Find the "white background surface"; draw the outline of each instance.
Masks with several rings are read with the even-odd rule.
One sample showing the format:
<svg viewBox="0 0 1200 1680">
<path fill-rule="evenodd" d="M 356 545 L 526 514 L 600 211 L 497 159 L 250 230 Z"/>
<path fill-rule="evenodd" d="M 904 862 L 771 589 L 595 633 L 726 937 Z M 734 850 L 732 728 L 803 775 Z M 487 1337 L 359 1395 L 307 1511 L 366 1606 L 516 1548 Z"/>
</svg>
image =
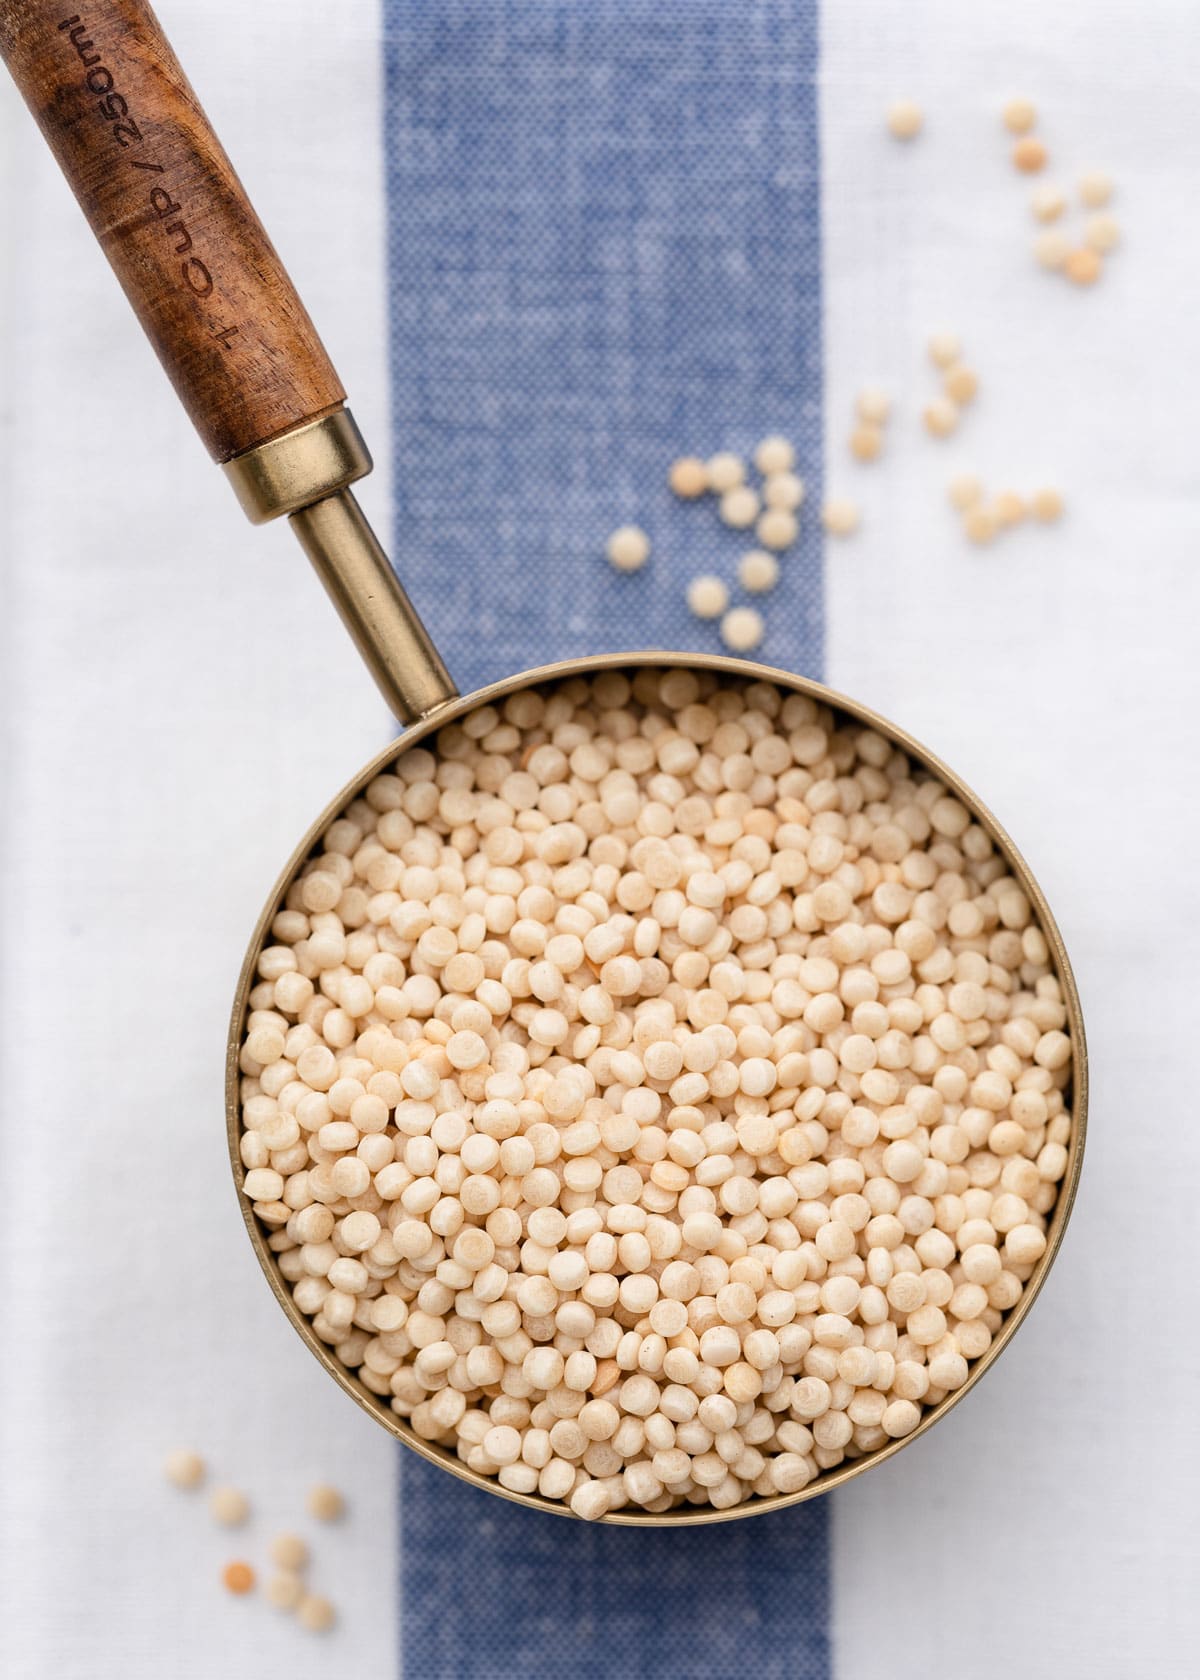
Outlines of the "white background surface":
<svg viewBox="0 0 1200 1680">
<path fill-rule="evenodd" d="M 8 1680 L 235 1680 L 264 1674 L 389 1676 L 396 1662 L 395 1445 L 321 1374 L 271 1298 L 244 1233 L 225 1155 L 222 1066 L 226 1019 L 246 939 L 279 867 L 320 806 L 387 737 L 391 725 L 288 529 L 251 529 L 190 429 L 40 137 L 4 79 L 4 227 L 22 234 L 5 248 L 3 563 L 3 707 L 8 735 L 3 836 L 3 1176 L 9 1215 L 0 1228 L 5 1367 L 0 1389 L 0 1673 Z M 318 0 L 164 0 L 159 15 L 325 338 L 380 462 L 387 457 L 379 21 L 374 4 L 330 10 Z M 272 1534 L 292 1525 L 314 1539 L 314 1578 L 341 1607 L 342 1628 L 317 1640 L 257 1599 L 231 1602 L 216 1579 L 229 1557 L 263 1558 Z M 164 1484 L 159 1461 L 176 1442 L 193 1445 L 253 1499 L 260 1517 L 246 1533 L 217 1531 L 203 1506 Z M 305 1523 L 302 1496 L 317 1477 L 344 1488 L 352 1514 L 336 1531 Z M 386 473 L 362 498 L 383 517 Z"/>
<path fill-rule="evenodd" d="M 835 1671 L 841 1680 L 915 1680 L 929 1672 L 1100 1680 L 1191 1675 L 1197 1639 L 1196 1299 L 1189 1225 L 1200 1163 L 1190 1081 L 1197 934 L 1194 629 L 1200 618 L 1194 203 L 1200 148 L 1195 72 L 1200 19 L 1187 3 L 829 0 L 823 16 L 828 461 L 865 508 L 862 536 L 829 551 L 829 677 L 927 739 L 985 795 L 1039 872 L 1073 952 L 1090 1028 L 1095 1106 L 1081 1198 L 1063 1255 L 1027 1326 L 984 1385 L 935 1434 L 836 1498 Z M 240 1225 L 224 1154 L 220 1067 L 226 1014 L 243 942 L 278 865 L 327 795 L 386 737 L 387 720 L 285 529 L 251 530 L 201 453 L 30 122 L 0 88 L 0 309 L 0 681 L 5 729 L 0 1047 L 4 1125 L 0 1284 L 6 1355 L 0 1394 L 0 1669 L 7 1677 L 193 1677 L 394 1671 L 394 1458 L 390 1442 L 317 1374 L 264 1287 Z M 378 20 L 374 4 L 161 0 L 163 20 L 327 340 L 378 460 L 387 461 Z M 1066 180 L 1093 163 L 1114 171 L 1127 243 L 1096 292 L 1083 295 L 1032 268 L 1026 182 L 1009 171 L 995 110 L 1016 91 L 1034 96 Z M 305 1483 L 319 1474 L 347 1488 L 353 1518 L 318 1538 L 318 1577 L 343 1608 L 343 1629 L 326 1645 L 216 1587 L 218 1565 L 297 1519 Z M 988 553 L 966 547 L 944 502 L 945 481 L 960 466 L 1017 488 L 1052 479 L 1071 503 L 1062 529 L 1021 531 Z M 956 441 L 928 444 L 912 415 L 932 383 L 922 345 L 942 325 L 962 332 L 984 392 Z M 254 1497 L 261 1516 L 246 1540 L 229 1540 L 158 1477 L 162 1452 L 192 1442 Z M 852 396 L 869 377 L 908 395 L 882 464 L 840 472 Z M 882 105 L 901 92 L 926 104 L 928 133 L 906 150 L 881 134 Z M 386 483 L 363 498 L 382 521 Z"/>
<path fill-rule="evenodd" d="M 845 1680 L 915 1680 L 930 1673 L 1091 1680 L 1195 1676 L 1200 1625 L 1196 1383 L 1200 1370 L 1192 1227 L 1200 1158 L 1191 1088 L 1200 903 L 1196 882 L 1200 503 L 1197 456 L 1200 331 L 1188 210 L 1200 172 L 1199 11 L 1185 0 L 1088 4 L 1075 0 L 922 0 L 902 6 L 832 0 L 824 9 L 824 187 L 829 474 L 836 478 L 854 389 L 870 376 L 922 394 L 933 387 L 923 348 L 931 329 L 958 329 L 983 383 L 978 405 L 952 443 L 929 444 L 906 415 L 882 464 L 844 475 L 865 507 L 862 539 L 828 552 L 829 681 L 871 702 L 935 747 L 985 797 L 1025 853 L 1053 904 L 1075 965 L 1091 1042 L 1092 1114 L 1080 1198 L 1060 1259 L 1026 1325 L 986 1382 L 931 1435 L 836 1498 L 834 1559 L 836 1672 Z M 1058 179 L 1096 165 L 1112 170 L 1127 244 L 1089 294 L 1033 268 L 1027 180 L 1009 169 L 996 110 L 1014 92 L 1036 100 Z M 966 546 L 944 497 L 949 476 L 967 468 L 997 487 L 1058 482 L 1071 507 L 1060 530 L 1023 529 L 989 551 Z M 920 99 L 928 113 L 927 135 L 909 150 L 880 135 L 878 112 L 898 92 Z"/>
</svg>

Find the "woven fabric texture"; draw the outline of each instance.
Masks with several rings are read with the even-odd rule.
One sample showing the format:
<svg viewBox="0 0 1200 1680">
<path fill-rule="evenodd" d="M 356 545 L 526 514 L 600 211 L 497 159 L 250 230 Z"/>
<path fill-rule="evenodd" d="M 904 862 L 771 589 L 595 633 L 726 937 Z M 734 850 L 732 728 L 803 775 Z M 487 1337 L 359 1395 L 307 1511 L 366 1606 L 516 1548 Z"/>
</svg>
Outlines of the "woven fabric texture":
<svg viewBox="0 0 1200 1680">
<path fill-rule="evenodd" d="M 729 581 L 753 537 L 722 527 L 712 503 L 679 504 L 666 489 L 667 466 L 681 452 L 748 451 L 768 431 L 794 439 L 812 500 L 820 499 L 821 316 L 815 7 L 806 0 L 601 0 L 584 8 L 563 0 L 387 0 L 385 90 L 396 561 L 461 687 L 564 656 L 638 647 L 719 648 L 716 627 L 691 617 L 683 597 L 690 577 L 712 571 Z M 493 1500 L 406 1454 L 401 1466 L 401 1667 L 406 1680 L 644 1676 L 816 1680 L 828 1673 L 827 1509 L 824 1500 L 750 1523 L 663 1533 L 572 1524 Z M 821 539 L 811 514 L 764 609 L 763 659 L 819 675 L 822 653 Z M 629 521 L 647 529 L 654 551 L 645 570 L 617 578 L 602 556 L 609 531 Z"/>
</svg>

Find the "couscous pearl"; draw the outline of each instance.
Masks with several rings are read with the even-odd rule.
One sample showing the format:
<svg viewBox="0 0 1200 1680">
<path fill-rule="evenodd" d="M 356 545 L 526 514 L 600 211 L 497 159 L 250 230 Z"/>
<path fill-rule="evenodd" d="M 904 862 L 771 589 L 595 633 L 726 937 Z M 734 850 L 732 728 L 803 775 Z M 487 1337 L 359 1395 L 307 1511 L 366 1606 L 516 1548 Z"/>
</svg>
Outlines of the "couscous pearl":
<svg viewBox="0 0 1200 1680">
<path fill-rule="evenodd" d="M 779 579 L 779 563 L 769 552 L 758 550 L 751 550 L 742 556 L 738 563 L 737 573 L 739 584 L 750 593 L 765 593 L 774 588 Z"/>
<path fill-rule="evenodd" d="M 325 1632 L 333 1626 L 336 1618 L 333 1606 L 328 1599 L 320 1595 L 306 1594 L 301 1600 L 296 1611 L 297 1619 L 302 1627 L 308 1632 Z"/>
<path fill-rule="evenodd" d="M 1079 180 L 1079 194 L 1081 202 L 1085 207 L 1094 209 L 1106 206 L 1112 197 L 1113 185 L 1111 177 L 1105 171 L 1093 170 L 1085 173 Z"/>
<path fill-rule="evenodd" d="M 755 529 L 758 540 L 767 549 L 782 551 L 795 542 L 798 532 L 798 522 L 793 512 L 782 507 L 769 506 L 758 519 Z"/>
<path fill-rule="evenodd" d="M 1061 494 L 1055 488 L 1042 488 L 1035 491 L 1030 498 L 1030 508 L 1035 519 L 1047 523 L 1056 521 L 1063 515 L 1064 503 Z"/>
<path fill-rule="evenodd" d="M 907 141 L 915 138 L 921 131 L 924 119 L 921 107 L 912 99 L 898 99 L 889 105 L 886 112 L 887 128 L 894 138 Z"/>
<path fill-rule="evenodd" d="M 953 402 L 961 406 L 970 403 L 977 394 L 979 382 L 977 374 L 971 369 L 963 364 L 956 364 L 947 371 L 944 382 L 944 393 Z"/>
<path fill-rule="evenodd" d="M 1017 141 L 1012 150 L 1012 161 L 1016 169 L 1025 173 L 1035 173 L 1044 168 L 1048 159 L 1047 149 L 1042 141 L 1031 135 L 1027 135 Z"/>
<path fill-rule="evenodd" d="M 757 491 L 746 485 L 739 485 L 721 495 L 719 509 L 722 522 L 735 529 L 744 529 L 753 524 L 760 512 L 760 501 Z"/>
<path fill-rule="evenodd" d="M 849 498 L 835 496 L 827 499 L 822 510 L 822 522 L 825 529 L 830 535 L 843 536 L 851 534 L 857 529 L 859 522 L 859 515 L 857 507 Z"/>
<path fill-rule="evenodd" d="M 319 1339 L 414 1431 L 510 1492 L 564 1501 L 588 1519 L 628 1506 L 665 1511 L 686 1498 L 725 1510 L 754 1495 L 804 1489 L 846 1458 L 912 1433 L 928 1408 L 963 1386 L 1045 1257 L 1047 1220 L 1070 1161 L 1070 1039 L 1048 945 L 1025 896 L 971 813 L 884 739 L 798 696 L 697 671 L 609 673 L 515 696 L 444 728 L 435 747 L 404 754 L 329 833 L 296 890 L 329 907 L 280 917 L 258 968 L 274 992 L 254 997 L 246 1038 L 287 1065 L 244 1059 L 244 1188 L 272 1232 L 282 1276 Z M 1004 514 L 1006 495 L 969 501 L 967 520 Z M 281 1602 L 302 1591 L 296 1566 L 277 1575 Z M 283 986 L 310 966 L 322 989 Z M 276 1557 L 297 1566 L 303 1554 L 280 1537 Z"/>
<path fill-rule="evenodd" d="M 727 612 L 721 622 L 720 630 L 721 638 L 732 651 L 740 653 L 748 652 L 757 647 L 763 638 L 764 628 L 762 617 L 755 609 L 748 607 L 738 607 Z"/>
<path fill-rule="evenodd" d="M 745 462 L 738 456 L 730 452 L 720 452 L 709 458 L 706 467 L 709 488 L 720 495 L 744 483 L 746 474 Z"/>
<path fill-rule="evenodd" d="M 804 482 L 794 473 L 789 471 L 771 474 L 765 479 L 762 489 L 763 502 L 767 508 L 793 512 L 802 505 L 805 493 Z"/>
<path fill-rule="evenodd" d="M 253 1567 L 245 1561 L 237 1560 L 227 1564 L 222 1572 L 222 1583 L 228 1591 L 235 1595 L 242 1596 L 252 1591 L 257 1580 Z"/>
<path fill-rule="evenodd" d="M 445 1045 L 445 1054 L 452 1068 L 462 1071 L 477 1067 L 487 1060 L 487 1047 L 482 1037 L 476 1032 L 467 1030 L 454 1033 Z"/>
<path fill-rule="evenodd" d="M 633 525 L 626 525 L 615 530 L 609 538 L 606 547 L 607 558 L 616 569 L 628 572 L 640 569 L 650 556 L 650 540 L 641 528 Z"/>
<path fill-rule="evenodd" d="M 928 353 L 934 365 L 944 370 L 952 366 L 960 360 L 962 351 L 961 340 L 957 334 L 949 331 L 940 331 L 932 336 L 928 343 Z"/>
<path fill-rule="evenodd" d="M 957 405 L 948 397 L 939 397 L 930 402 L 922 411 L 923 424 L 930 435 L 939 438 L 944 438 L 952 434 L 957 428 L 959 416 Z"/>
<path fill-rule="evenodd" d="M 795 463 L 795 450 L 790 441 L 781 435 L 773 434 L 760 441 L 753 454 L 754 464 L 760 474 L 766 477 L 791 471 Z"/>
<path fill-rule="evenodd" d="M 177 1449 L 169 1454 L 164 1464 L 164 1474 L 177 1488 L 194 1489 L 203 1482 L 205 1471 L 204 1463 L 200 1456 L 190 1449 Z"/>
<path fill-rule="evenodd" d="M 865 387 L 857 396 L 855 406 L 859 419 L 872 425 L 883 426 L 888 421 L 891 411 L 891 398 L 879 387 Z"/>
<path fill-rule="evenodd" d="M 964 518 L 964 530 L 969 540 L 978 545 L 986 545 L 993 540 L 997 532 L 997 526 L 994 514 L 990 509 L 975 503 L 967 509 Z"/>
<path fill-rule="evenodd" d="M 1049 229 L 1037 237 L 1033 246 L 1035 258 L 1040 266 L 1051 271 L 1056 271 L 1063 268 L 1071 251 L 1070 241 L 1066 233 L 1058 229 Z"/>
<path fill-rule="evenodd" d="M 344 1514 L 345 1504 L 342 1494 L 329 1484 L 315 1484 L 309 1489 L 306 1500 L 306 1507 L 310 1515 L 318 1520 L 327 1522 L 339 1519 Z"/>
<path fill-rule="evenodd" d="M 296 1610 L 304 1595 L 304 1583 L 301 1575 L 288 1571 L 278 1571 L 268 1579 L 265 1589 L 265 1595 L 269 1604 L 274 1608 L 284 1611 Z"/>
<path fill-rule="evenodd" d="M 886 1435 L 892 1438 L 900 1438 L 912 1432 L 920 1421 L 920 1412 L 918 1407 L 912 1400 L 898 1399 L 888 1405 L 882 1416 L 881 1425 Z"/>
<path fill-rule="evenodd" d="M 981 500 L 983 490 L 979 478 L 972 474 L 961 474 L 951 480 L 948 491 L 949 499 L 952 505 L 960 511 L 965 511 Z"/>
<path fill-rule="evenodd" d="M 705 463 L 697 457 L 688 456 L 677 459 L 670 468 L 668 478 L 669 486 L 673 493 L 682 499 L 694 500 L 709 490 L 709 478 Z"/>
<path fill-rule="evenodd" d="M 1045 1234 L 1032 1224 L 1021 1224 L 1008 1232 L 1005 1239 L 1004 1252 L 1007 1259 L 1015 1265 L 1030 1265 L 1042 1256 L 1047 1246 Z"/>
<path fill-rule="evenodd" d="M 849 444 L 851 454 L 858 460 L 865 463 L 873 461 L 880 455 L 883 445 L 883 432 L 879 425 L 864 422 L 854 427 L 850 435 Z"/>
<path fill-rule="evenodd" d="M 1036 106 L 1027 98 L 1018 96 L 1008 100 L 1002 110 L 1002 120 L 1005 127 L 1010 133 L 1021 135 L 1028 133 L 1035 127 L 1037 120 Z"/>
<path fill-rule="evenodd" d="M 1048 183 L 1038 187 L 1031 196 L 1030 203 L 1031 210 L 1036 220 L 1046 223 L 1057 220 L 1066 210 L 1067 202 L 1065 193 L 1058 187 Z"/>
<path fill-rule="evenodd" d="M 284 1533 L 277 1536 L 271 1543 L 270 1554 L 272 1560 L 280 1569 L 290 1571 L 300 1571 L 306 1567 L 309 1555 L 307 1544 L 301 1537 L 291 1533 Z"/>
<path fill-rule="evenodd" d="M 226 1486 L 214 1489 L 210 1501 L 210 1511 L 215 1520 L 224 1526 L 238 1526 L 245 1522 L 249 1515 L 249 1503 L 242 1491 Z"/>
<path fill-rule="evenodd" d="M 1085 242 L 1093 250 L 1104 254 L 1118 247 L 1121 238 L 1119 225 L 1112 214 L 1105 212 L 1088 217 L 1085 227 Z"/>
<path fill-rule="evenodd" d="M 1005 490 L 997 493 L 992 505 L 992 513 L 997 526 L 1001 528 L 1010 527 L 1020 522 L 1026 517 L 1027 509 L 1024 499 L 1014 491 Z"/>
<path fill-rule="evenodd" d="M 701 620 L 719 618 L 728 605 L 729 594 L 727 586 L 720 578 L 710 575 L 702 575 L 693 579 L 688 587 L 686 600 L 690 611 Z"/>
<path fill-rule="evenodd" d="M 1102 270 L 1102 260 L 1097 250 L 1086 245 L 1070 251 L 1063 266 L 1064 274 L 1076 285 L 1089 286 L 1095 283 L 1100 277 Z"/>
</svg>

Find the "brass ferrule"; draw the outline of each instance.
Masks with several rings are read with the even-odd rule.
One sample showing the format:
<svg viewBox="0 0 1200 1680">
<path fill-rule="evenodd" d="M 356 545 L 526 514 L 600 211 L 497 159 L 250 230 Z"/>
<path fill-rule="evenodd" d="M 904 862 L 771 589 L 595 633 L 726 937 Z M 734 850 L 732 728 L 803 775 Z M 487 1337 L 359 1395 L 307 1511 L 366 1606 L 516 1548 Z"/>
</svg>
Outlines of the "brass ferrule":
<svg viewBox="0 0 1200 1680">
<path fill-rule="evenodd" d="M 343 407 L 317 420 L 306 423 L 225 462 L 223 468 L 246 515 L 256 525 L 296 511 L 346 487 L 371 472 L 373 461 L 350 411 Z"/>
</svg>

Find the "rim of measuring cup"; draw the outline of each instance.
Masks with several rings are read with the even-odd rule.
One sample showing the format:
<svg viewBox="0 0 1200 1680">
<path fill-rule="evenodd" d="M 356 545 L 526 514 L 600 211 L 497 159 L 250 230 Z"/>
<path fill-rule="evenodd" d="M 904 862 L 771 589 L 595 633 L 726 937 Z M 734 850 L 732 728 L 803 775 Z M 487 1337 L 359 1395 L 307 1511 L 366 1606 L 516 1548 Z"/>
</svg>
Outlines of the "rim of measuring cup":
<svg viewBox="0 0 1200 1680">
<path fill-rule="evenodd" d="M 931 1429 L 976 1386 L 1006 1348 L 1031 1309 L 1058 1254 L 1074 1204 L 1084 1153 L 1088 1096 L 1087 1050 L 1081 1003 L 1063 939 L 1037 879 L 1003 827 L 970 787 L 922 743 L 870 708 L 811 679 L 760 664 L 721 655 L 650 651 L 575 658 L 530 670 L 455 699 L 391 739 L 328 803 L 302 838 L 279 875 L 254 928 L 241 968 L 230 1022 L 226 1060 L 226 1118 L 230 1159 L 243 1221 L 267 1281 L 296 1332 L 327 1373 L 366 1412 L 405 1445 L 463 1481 L 510 1502 L 553 1515 L 575 1517 L 567 1503 L 515 1492 L 471 1469 L 453 1453 L 423 1439 L 339 1361 L 297 1307 L 268 1243 L 269 1228 L 260 1223 L 243 1191 L 245 1171 L 240 1158 L 241 1118 L 239 1057 L 250 991 L 257 982 L 257 960 L 289 887 L 330 824 L 376 775 L 411 747 L 472 710 L 522 689 L 554 684 L 578 676 L 647 666 L 711 671 L 747 683 L 762 682 L 803 695 L 883 735 L 944 783 L 989 833 L 1030 902 L 1062 990 L 1072 1048 L 1072 1126 L 1067 1165 L 1047 1231 L 1047 1247 L 987 1351 L 972 1363 L 966 1383 L 928 1411 L 910 1434 L 821 1474 L 799 1492 L 752 1498 L 727 1510 L 684 1504 L 660 1513 L 626 1509 L 607 1514 L 600 1521 L 628 1526 L 668 1526 L 726 1522 L 775 1511 L 824 1494 L 888 1460 Z"/>
</svg>

